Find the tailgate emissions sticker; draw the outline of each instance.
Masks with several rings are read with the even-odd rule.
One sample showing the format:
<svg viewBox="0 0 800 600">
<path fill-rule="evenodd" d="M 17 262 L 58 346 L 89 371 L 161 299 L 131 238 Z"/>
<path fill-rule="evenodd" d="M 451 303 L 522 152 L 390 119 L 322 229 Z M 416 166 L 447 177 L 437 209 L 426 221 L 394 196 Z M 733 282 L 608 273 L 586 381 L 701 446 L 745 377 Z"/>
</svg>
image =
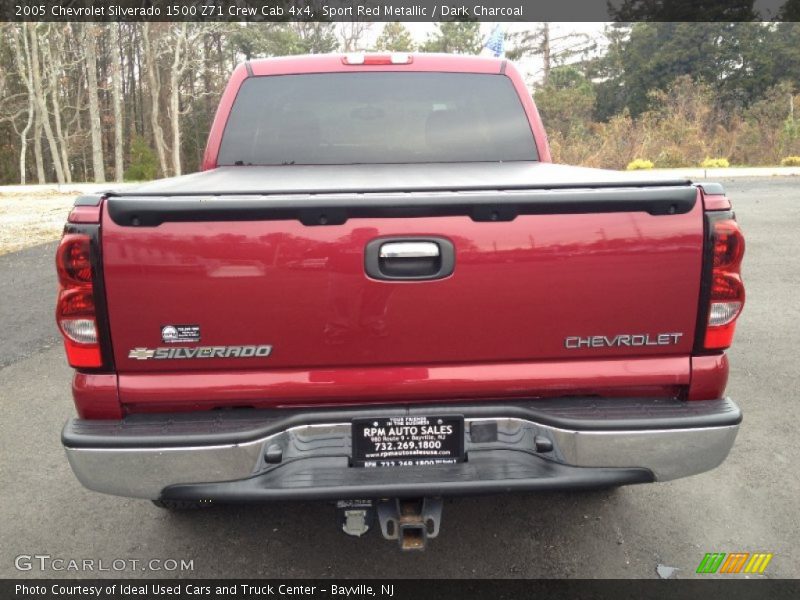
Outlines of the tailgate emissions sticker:
<svg viewBox="0 0 800 600">
<path fill-rule="evenodd" d="M 200 329 L 199 325 L 164 325 L 161 330 L 162 341 L 165 343 L 198 343 L 200 340 Z"/>
</svg>

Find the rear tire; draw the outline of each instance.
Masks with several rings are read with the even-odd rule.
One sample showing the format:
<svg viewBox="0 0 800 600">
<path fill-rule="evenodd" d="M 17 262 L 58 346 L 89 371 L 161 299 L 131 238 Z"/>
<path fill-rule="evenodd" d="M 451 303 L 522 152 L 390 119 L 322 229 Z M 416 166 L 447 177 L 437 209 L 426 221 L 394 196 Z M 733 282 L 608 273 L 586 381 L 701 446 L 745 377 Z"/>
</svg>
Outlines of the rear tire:
<svg viewBox="0 0 800 600">
<path fill-rule="evenodd" d="M 181 511 L 198 510 L 209 506 L 198 501 L 184 500 L 166 500 L 158 499 L 151 502 L 156 506 L 163 509 L 173 511 Z"/>
</svg>

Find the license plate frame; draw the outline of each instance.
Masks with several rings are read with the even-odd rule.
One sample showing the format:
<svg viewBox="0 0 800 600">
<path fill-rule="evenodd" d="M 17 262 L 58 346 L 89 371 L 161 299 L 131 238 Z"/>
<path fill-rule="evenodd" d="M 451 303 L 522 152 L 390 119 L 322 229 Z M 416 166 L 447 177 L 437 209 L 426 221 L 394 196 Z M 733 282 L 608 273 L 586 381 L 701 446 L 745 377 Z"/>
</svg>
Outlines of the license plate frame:
<svg viewBox="0 0 800 600">
<path fill-rule="evenodd" d="M 415 466 L 432 466 L 445 464 L 456 464 L 465 460 L 464 436 L 464 419 L 463 415 L 432 416 L 405 415 L 399 416 L 353 419 L 351 431 L 352 443 L 351 465 L 355 467 L 372 468 Z"/>
</svg>

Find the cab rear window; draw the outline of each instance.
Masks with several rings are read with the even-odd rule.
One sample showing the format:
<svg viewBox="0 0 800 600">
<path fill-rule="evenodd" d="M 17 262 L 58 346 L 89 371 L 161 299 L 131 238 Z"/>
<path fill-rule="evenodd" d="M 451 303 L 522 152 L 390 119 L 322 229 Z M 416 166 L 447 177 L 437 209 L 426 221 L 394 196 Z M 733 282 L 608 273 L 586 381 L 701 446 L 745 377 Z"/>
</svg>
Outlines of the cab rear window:
<svg viewBox="0 0 800 600">
<path fill-rule="evenodd" d="M 460 73 L 390 72 L 363 72 L 290 75 L 256 77 L 245 80 L 237 96 L 224 131 L 218 161 L 219 165 L 346 164 L 390 163 L 531 161 L 538 159 L 533 136 L 522 105 L 510 79 L 503 75 Z"/>
</svg>

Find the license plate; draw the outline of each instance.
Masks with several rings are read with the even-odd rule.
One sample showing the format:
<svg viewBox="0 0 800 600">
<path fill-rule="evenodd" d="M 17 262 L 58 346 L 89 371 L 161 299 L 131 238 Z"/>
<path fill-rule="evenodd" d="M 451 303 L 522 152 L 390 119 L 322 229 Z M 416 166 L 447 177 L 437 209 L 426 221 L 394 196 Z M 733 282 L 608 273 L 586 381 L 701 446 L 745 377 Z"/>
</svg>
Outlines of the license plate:
<svg viewBox="0 0 800 600">
<path fill-rule="evenodd" d="M 352 424 L 352 465 L 362 467 L 421 466 L 444 464 L 452 464 L 464 461 L 464 420 L 462 416 L 437 417 L 433 416 L 401 416 L 396 417 L 354 420 Z"/>
</svg>

